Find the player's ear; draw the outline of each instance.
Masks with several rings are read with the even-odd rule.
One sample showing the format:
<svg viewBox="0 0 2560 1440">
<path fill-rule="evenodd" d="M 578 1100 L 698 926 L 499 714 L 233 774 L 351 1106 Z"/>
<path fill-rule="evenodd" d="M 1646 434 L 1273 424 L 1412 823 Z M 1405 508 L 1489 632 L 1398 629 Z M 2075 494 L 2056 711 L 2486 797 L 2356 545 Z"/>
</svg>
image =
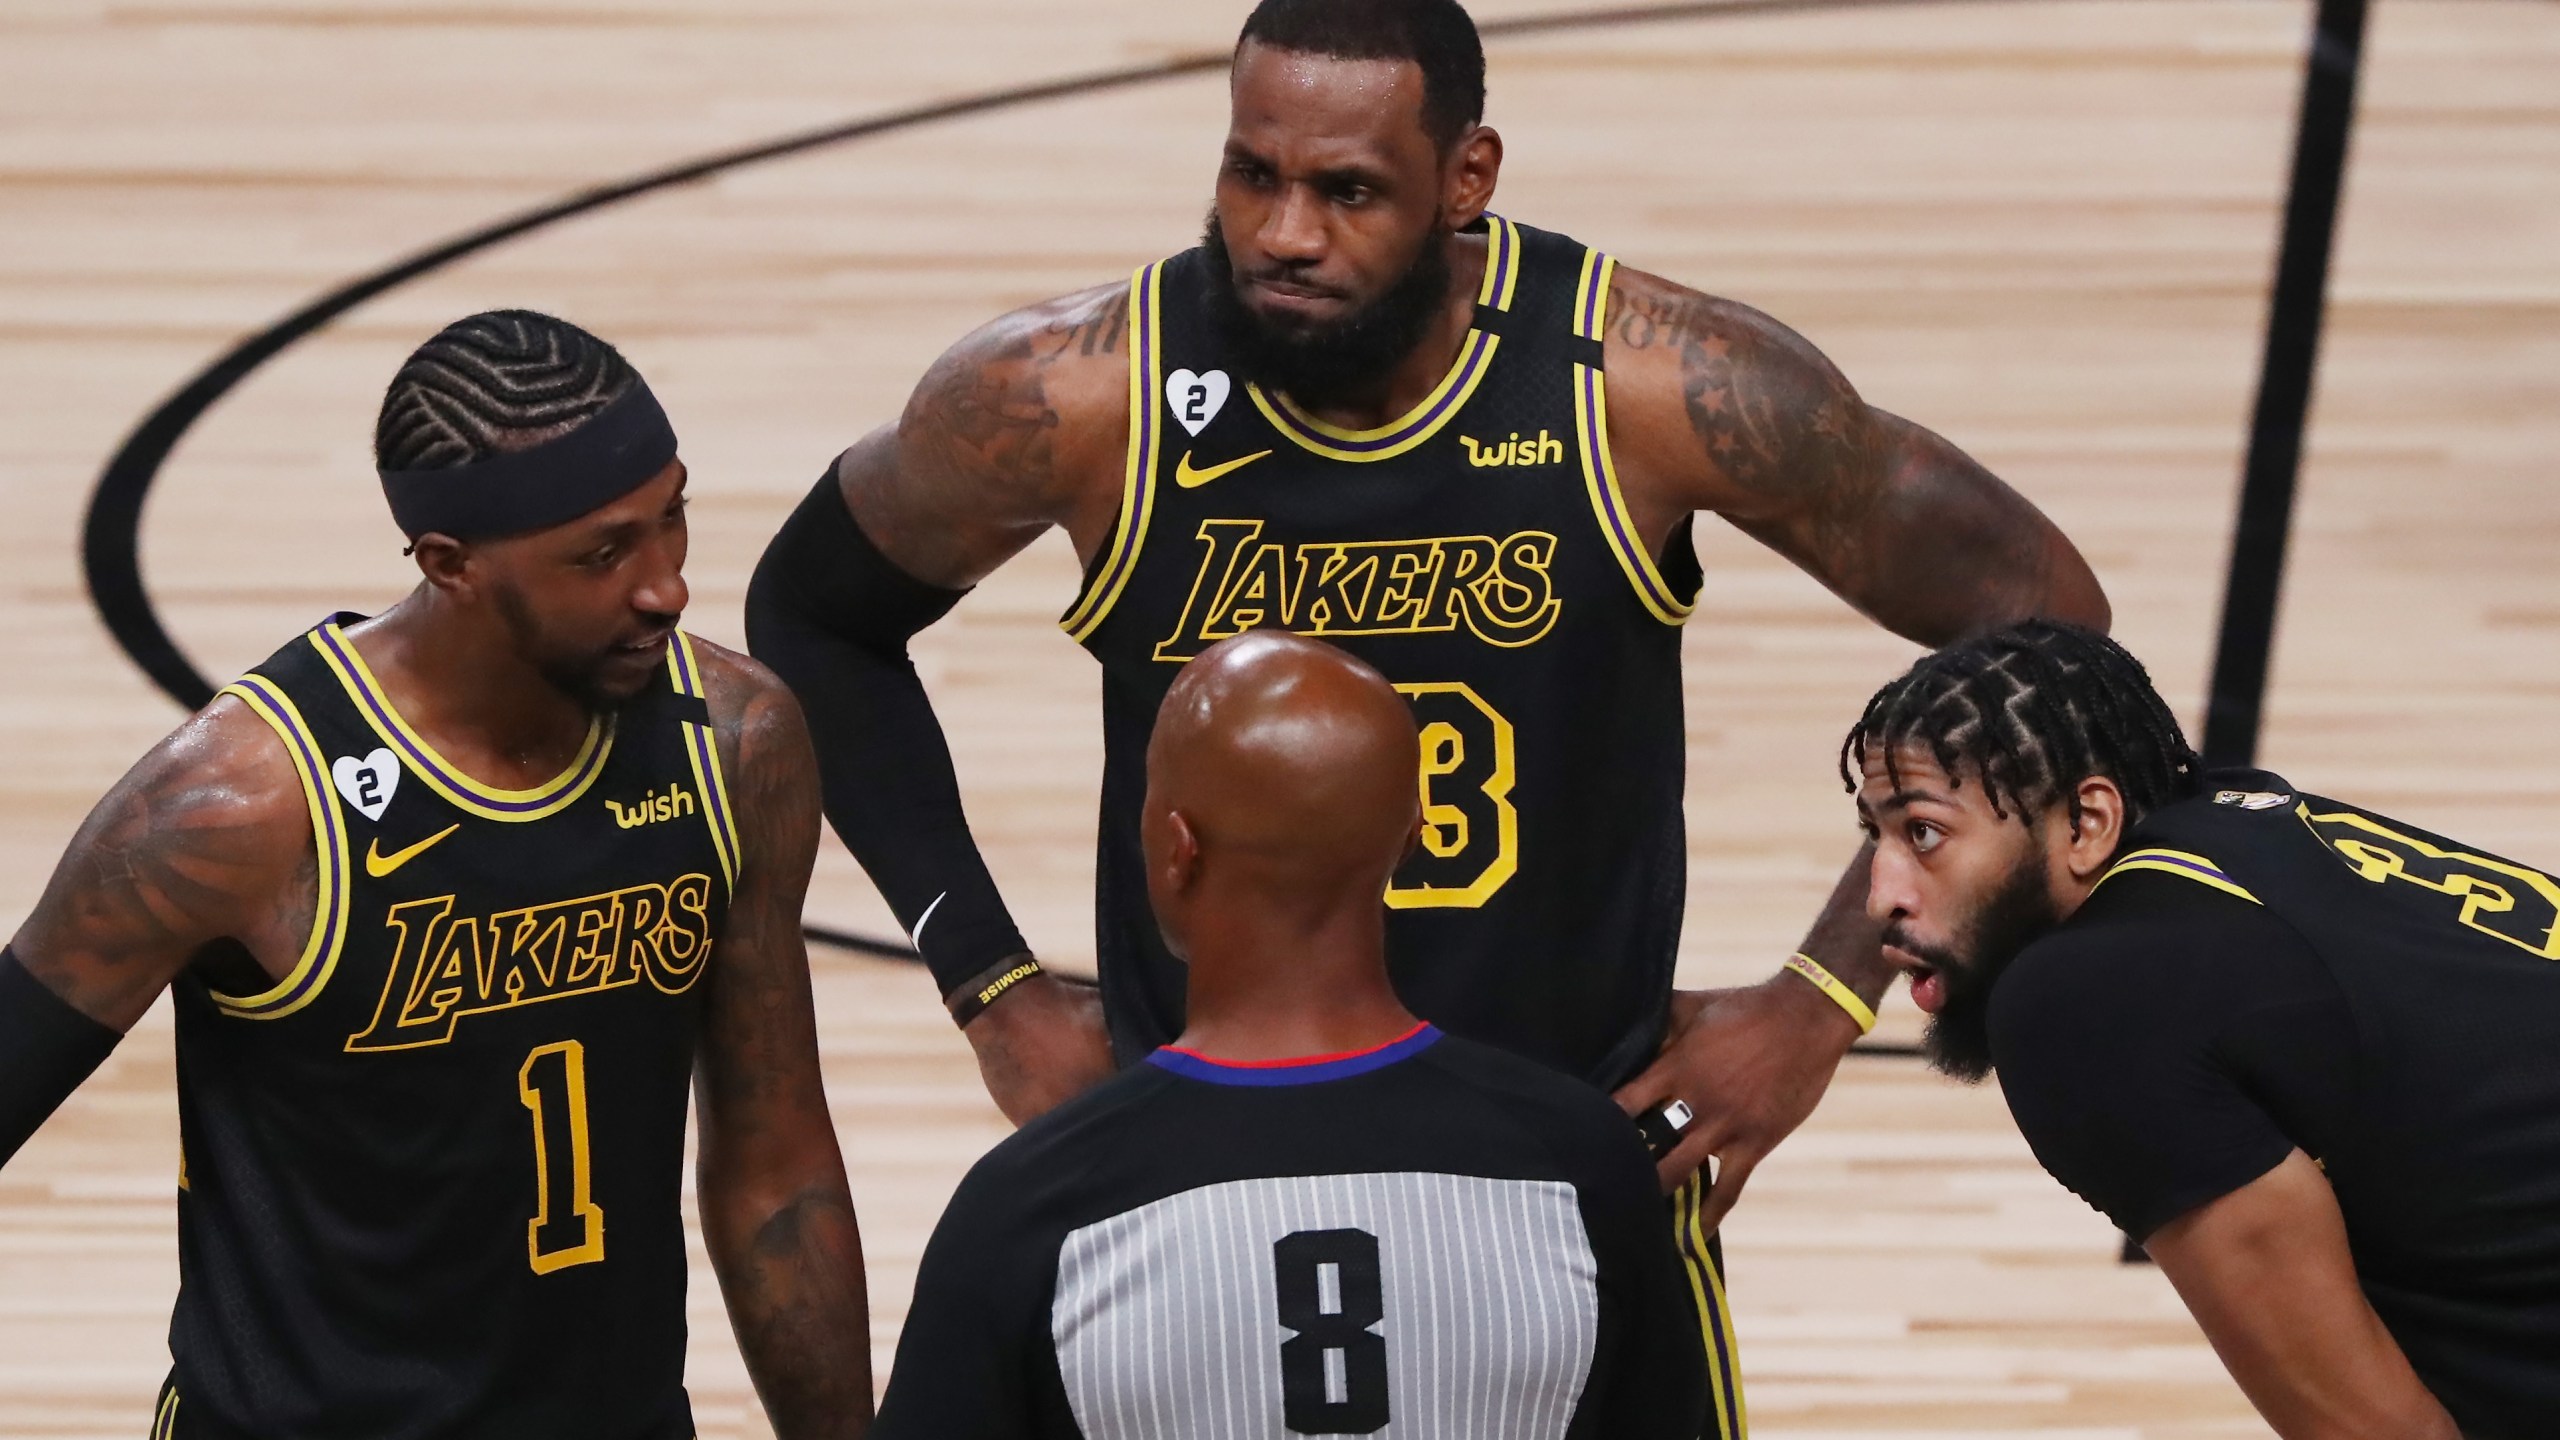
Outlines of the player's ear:
<svg viewBox="0 0 2560 1440">
<path fill-rule="evenodd" d="M 2113 780 L 2104 776 L 2089 776 L 2080 781 L 2076 789 L 2079 818 L 2067 850 L 2066 863 L 2074 880 L 2092 884 L 2113 860 L 2128 821 L 2123 793 Z"/>
<path fill-rule="evenodd" d="M 438 532 L 429 532 L 417 537 L 412 543 L 411 554 L 427 583 L 448 594 L 472 589 L 473 577 L 469 574 L 470 548 L 468 544 Z"/>
<path fill-rule="evenodd" d="M 1162 879 L 1167 893 L 1180 894 L 1188 890 L 1198 876 L 1200 849 L 1196 835 L 1186 816 L 1177 810 L 1167 810 L 1164 818 L 1165 838 L 1159 863 L 1164 872 Z"/>
<path fill-rule="evenodd" d="M 1444 172 L 1443 213 L 1448 227 L 1460 231 L 1480 217 L 1492 202 L 1503 153 L 1502 139 L 1491 127 L 1475 125 L 1453 144 Z"/>
</svg>

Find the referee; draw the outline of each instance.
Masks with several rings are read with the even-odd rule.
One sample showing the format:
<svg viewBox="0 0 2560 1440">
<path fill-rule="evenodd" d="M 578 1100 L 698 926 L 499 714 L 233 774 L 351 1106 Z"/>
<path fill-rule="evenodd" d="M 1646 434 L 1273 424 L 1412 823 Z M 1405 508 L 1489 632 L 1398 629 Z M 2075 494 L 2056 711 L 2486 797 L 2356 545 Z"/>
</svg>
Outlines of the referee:
<svg viewBox="0 0 2560 1440">
<path fill-rule="evenodd" d="M 1038 1440 L 1173 1435 L 1195 1440 L 1392 1433 L 1417 1440 L 1692 1440 L 1706 1418 L 1699 1312 L 1664 1228 L 1654 1173 L 1634 1128 L 1605 1096 L 1540 1066 L 1439 1032 L 1410 1015 L 1388 984 L 1381 893 L 1418 830 L 1417 727 L 1404 701 L 1368 666 L 1316 641 L 1264 630 L 1218 644 L 1188 666 L 1167 697 L 1149 748 L 1143 830 L 1148 888 L 1168 942 L 1191 966 L 1188 1026 L 1176 1044 L 1024 1128 L 985 1157 L 962 1183 L 926 1251 L 875 1440 Z"/>
<path fill-rule="evenodd" d="M 1842 768 L 1876 848 L 1869 907 L 1923 1011 L 1938 1068 L 1972 1081 L 1998 1070 L 2013 1115 L 2043 1165 L 2149 1249 L 2252 1402 L 2287 1440 L 2516 1440 L 2560 1434 L 2560 898 L 2554 877 L 2252 770 L 2204 774 L 2138 662 L 2107 639 L 2069 626 L 2030 623 L 1930 655 L 1877 694 L 1844 745 Z"/>
</svg>

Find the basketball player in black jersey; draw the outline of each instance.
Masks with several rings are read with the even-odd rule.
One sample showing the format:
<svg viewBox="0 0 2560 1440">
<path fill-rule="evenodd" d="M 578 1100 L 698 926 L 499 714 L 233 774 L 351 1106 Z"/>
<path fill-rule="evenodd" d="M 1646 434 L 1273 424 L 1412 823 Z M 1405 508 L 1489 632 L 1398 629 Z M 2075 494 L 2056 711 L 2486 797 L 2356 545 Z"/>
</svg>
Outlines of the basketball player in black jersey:
<svg viewBox="0 0 2560 1440">
<path fill-rule="evenodd" d="M 2038 613 L 2104 625 L 2107 605 L 2082 557 L 2034 507 L 1934 433 L 1869 406 L 1810 344 L 1762 314 L 1634 270 L 1587 246 L 1489 213 L 1504 146 L 1482 118 L 1483 51 L 1456 0 L 1265 0 L 1242 31 L 1211 231 L 1200 246 L 1110 284 L 998 318 L 937 361 L 898 420 L 848 449 L 768 549 L 749 599 L 749 640 L 809 707 L 832 821 L 915 939 L 1008 1115 L 1027 1119 L 1169 1041 L 1184 1028 L 1184 976 L 1148 918 L 1137 822 L 1147 730 L 1181 664 L 1221 637 L 1272 624 L 1328 638 L 1372 664 L 1409 695 L 1423 722 L 1424 846 L 1390 887 L 1390 954 L 1399 990 L 1427 1020 L 1613 1088 L 1633 1111 L 1677 1095 L 1701 1118 L 1662 1167 L 1693 1240 L 1712 1228 L 1758 1160 L 1808 1113 L 1887 980 L 1857 860 L 1807 941 L 1801 973 L 1722 993 L 1672 991 L 1685 882 L 1680 632 L 1701 581 L 1688 537 L 1693 514 L 1710 510 L 1782 552 L 1884 626 L 1932 645 Z M 969 837 L 943 739 L 905 646 L 969 587 L 1053 525 L 1067 530 L 1088 571 L 1062 622 L 1103 664 L 1106 754 L 1097 878 L 1099 993 L 1040 973 Z M 1711 1195 L 1692 1178 L 1710 1152 L 1721 1162 Z"/>
<path fill-rule="evenodd" d="M 851 1199 L 822 1091 L 799 914 L 816 844 L 815 766 L 796 704 L 762 667 L 675 628 L 686 602 L 685 470 L 664 412 L 621 355 L 586 332 L 541 314 L 497 311 L 455 323 L 413 354 L 389 387 L 375 441 L 384 487 L 424 580 L 381 616 L 339 615 L 285 645 L 155 748 L 94 811 L 0 963 L 0 1158 L 6 1158 L 167 988 L 177 1011 L 180 1287 L 153 1437 L 681 1440 L 694 1434 L 683 1380 L 687 1258 L 679 1201 L 689 1088 L 702 1116 L 698 1185 L 703 1231 L 751 1372 L 780 1436 L 859 1436 L 870 1410 L 863 1270 Z"/>
<path fill-rule="evenodd" d="M 1941 1069 L 1977 1081 L 1996 1068 L 2015 1119 L 2048 1170 L 2147 1246 L 2249 1397 L 2287 1440 L 2524 1440 L 2560 1430 L 2560 912 L 2560 879 L 2252 770 L 2204 774 L 2138 663 L 2105 638 L 2069 627 L 2031 623 L 1937 653 L 1879 692 L 1844 746 L 1842 769 L 1876 845 L 1870 906 L 1932 1025 L 1928 1043 Z"/>
<path fill-rule="evenodd" d="M 1191 974 L 1186 1027 L 1174 1045 L 1035 1122 L 979 1162 L 953 1199 L 924 1258 L 877 1433 L 884 1440 L 1254 1440 L 1286 1434 L 1374 1434 L 1473 1440 L 1692 1440 L 1706 1412 L 1703 1358 L 1683 1325 L 1689 1302 L 1638 1132 L 1600 1093 L 1529 1061 L 1441 1033 L 1410 1014 L 1388 982 L 1382 887 L 1419 832 L 1415 714 L 1375 671 L 1323 643 L 1267 631 L 1214 644 L 1181 673 L 1150 739 L 1143 824 L 1147 882 L 1166 937 Z"/>
</svg>

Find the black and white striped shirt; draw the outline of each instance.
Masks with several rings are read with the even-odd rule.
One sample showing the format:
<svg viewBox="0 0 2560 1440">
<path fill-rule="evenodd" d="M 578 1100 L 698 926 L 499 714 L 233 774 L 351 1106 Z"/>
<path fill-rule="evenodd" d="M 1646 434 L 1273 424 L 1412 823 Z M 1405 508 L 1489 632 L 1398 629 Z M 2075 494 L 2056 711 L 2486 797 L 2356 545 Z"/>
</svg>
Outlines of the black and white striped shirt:
<svg viewBox="0 0 2560 1440">
<path fill-rule="evenodd" d="M 1633 1128 L 1604 1096 L 1538 1066 L 1425 1028 L 1362 1054 L 1240 1066 L 1168 1049 L 998 1146 L 966 1178 L 930 1242 L 875 1436 L 889 1440 L 1277 1440 L 1292 1435 L 1382 1435 L 1404 1440 L 1693 1440 L 1704 1414 L 1703 1354 L 1649 1163 Z"/>
</svg>

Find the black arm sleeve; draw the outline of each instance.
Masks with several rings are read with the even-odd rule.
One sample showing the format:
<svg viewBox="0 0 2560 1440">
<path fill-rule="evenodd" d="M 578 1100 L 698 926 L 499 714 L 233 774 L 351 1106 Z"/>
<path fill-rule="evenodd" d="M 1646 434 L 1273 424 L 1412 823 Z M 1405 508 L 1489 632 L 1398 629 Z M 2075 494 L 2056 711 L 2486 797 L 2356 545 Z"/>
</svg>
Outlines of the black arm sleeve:
<svg viewBox="0 0 2560 1440">
<path fill-rule="evenodd" d="M 12 950 L 0 946 L 0 1164 L 5 1164 L 74 1090 L 100 1066 L 122 1038 L 120 1033 L 75 1009 L 25 969 Z"/>
<path fill-rule="evenodd" d="M 1990 1019 L 1993 1051 L 2005 1097 L 2026 1140 L 2049 1173 L 2139 1241 L 2168 1222 L 2263 1176 L 2298 1146 L 2319 1153 L 2318 1137 L 2353 1107 L 2354 1026 L 2344 1000 L 2316 956 L 2293 929 L 2257 904 L 2170 876 L 2130 873 L 2113 878 L 2067 926 L 2027 950 L 1994 988 Z"/>
<path fill-rule="evenodd" d="M 965 593 L 927 585 L 902 572 L 865 535 L 844 502 L 831 468 L 769 543 L 748 587 L 746 625 L 750 651 L 789 684 L 806 712 L 818 756 L 826 817 L 911 934 L 946 997 L 998 961 L 1028 950 L 970 834 L 945 737 L 907 651 L 907 640 L 949 611 Z"/>
<path fill-rule="evenodd" d="M 1674 1241 L 1673 1216 L 1659 1192 L 1656 1172 L 1636 1130 L 1611 1108 L 1594 1119 L 1595 1174 L 1576 1185 L 1598 1266 L 1600 1323 L 1592 1373 L 1569 1435 L 1574 1440 L 1690 1440 L 1711 1430 L 1702 1314 Z"/>
</svg>

